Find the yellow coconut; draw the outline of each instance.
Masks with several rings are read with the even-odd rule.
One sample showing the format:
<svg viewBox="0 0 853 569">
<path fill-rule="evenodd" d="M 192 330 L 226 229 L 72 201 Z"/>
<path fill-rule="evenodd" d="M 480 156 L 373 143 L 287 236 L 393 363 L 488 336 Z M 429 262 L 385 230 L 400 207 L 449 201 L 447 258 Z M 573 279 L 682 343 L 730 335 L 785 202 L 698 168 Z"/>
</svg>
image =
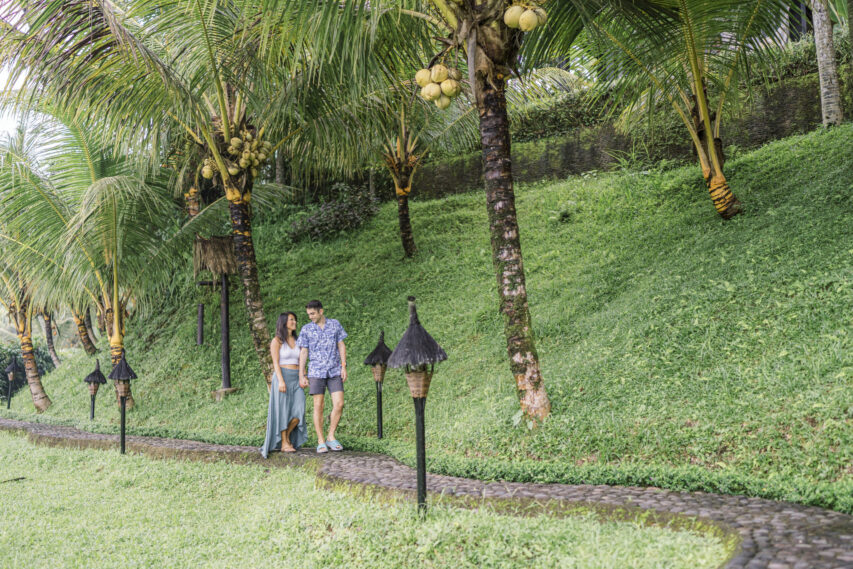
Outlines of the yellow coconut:
<svg viewBox="0 0 853 569">
<path fill-rule="evenodd" d="M 253 137 L 251 133 L 247 131 L 244 135 L 244 137 L 245 141 L 250 142 L 253 140 Z"/>
<path fill-rule="evenodd" d="M 267 156 L 264 152 L 260 152 L 258 155 L 258 160 L 262 162 L 266 160 Z"/>
<path fill-rule="evenodd" d="M 234 176 L 238 175 L 240 170 L 236 167 L 235 166 L 231 166 L 227 168 L 230 176 Z"/>
<path fill-rule="evenodd" d="M 459 82 L 453 79 L 449 78 L 442 82 L 440 86 L 443 94 L 448 97 L 452 98 L 458 95 L 460 91 L 460 86 Z"/>
<path fill-rule="evenodd" d="M 460 70 L 456 68 L 449 68 L 448 72 L 449 78 L 454 80 L 459 82 L 462 78 L 462 74 Z"/>
<path fill-rule="evenodd" d="M 532 10 L 525 10 L 521 15 L 518 21 L 518 26 L 522 31 L 527 32 L 531 31 L 539 25 L 539 18 L 536 13 Z"/>
<path fill-rule="evenodd" d="M 245 158 L 241 158 L 239 162 L 239 166 L 244 169 L 250 166 L 251 162 L 247 159 Z"/>
<path fill-rule="evenodd" d="M 437 64 L 431 68 L 431 81 L 439 84 L 448 78 L 448 68 L 441 64 Z"/>
<path fill-rule="evenodd" d="M 256 168 L 252 168 L 251 170 L 251 174 L 253 178 L 255 178 L 257 177 L 259 172 L 258 171 Z"/>
<path fill-rule="evenodd" d="M 429 69 L 421 69 L 416 73 L 415 78 L 416 83 L 422 88 L 427 86 L 431 81 L 431 73 Z"/>
<path fill-rule="evenodd" d="M 433 101 L 439 98 L 442 94 L 440 85 L 437 83 L 430 83 L 421 90 L 421 95 L 425 100 L 429 101 Z"/>
<path fill-rule="evenodd" d="M 204 166 L 201 171 L 202 176 L 206 179 L 210 179 L 212 178 L 214 174 L 213 169 L 209 166 Z"/>
<path fill-rule="evenodd" d="M 537 7 L 532 9 L 537 16 L 539 21 L 540 26 L 544 25 L 547 21 L 547 13 L 542 7 Z"/>
<path fill-rule="evenodd" d="M 526 11 L 523 7 L 516 5 L 506 10 L 504 14 L 504 22 L 508 27 L 513 28 L 519 28 L 519 22 L 521 15 Z"/>
<path fill-rule="evenodd" d="M 442 94 L 439 98 L 435 100 L 435 103 L 438 108 L 444 110 L 450 105 L 451 101 L 450 97 L 446 96 L 447 95 Z"/>
<path fill-rule="evenodd" d="M 239 148 L 242 144 L 242 139 L 237 137 L 232 137 L 230 140 L 230 145 L 235 148 Z"/>
</svg>

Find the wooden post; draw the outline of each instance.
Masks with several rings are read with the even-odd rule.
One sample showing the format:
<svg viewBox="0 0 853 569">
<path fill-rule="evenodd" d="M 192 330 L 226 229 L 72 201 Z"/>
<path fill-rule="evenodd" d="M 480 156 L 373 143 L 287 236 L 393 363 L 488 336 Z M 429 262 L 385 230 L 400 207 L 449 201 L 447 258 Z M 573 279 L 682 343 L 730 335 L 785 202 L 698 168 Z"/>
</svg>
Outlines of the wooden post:
<svg viewBox="0 0 853 569">
<path fill-rule="evenodd" d="M 222 389 L 231 389 L 230 364 L 230 334 L 229 311 L 228 276 L 223 273 L 221 277 L 221 332 L 222 354 L 221 358 L 222 376 Z"/>
<path fill-rule="evenodd" d="M 197 309 L 197 345 L 203 345 L 203 339 L 204 317 L 204 304 L 199 302 Z"/>
</svg>

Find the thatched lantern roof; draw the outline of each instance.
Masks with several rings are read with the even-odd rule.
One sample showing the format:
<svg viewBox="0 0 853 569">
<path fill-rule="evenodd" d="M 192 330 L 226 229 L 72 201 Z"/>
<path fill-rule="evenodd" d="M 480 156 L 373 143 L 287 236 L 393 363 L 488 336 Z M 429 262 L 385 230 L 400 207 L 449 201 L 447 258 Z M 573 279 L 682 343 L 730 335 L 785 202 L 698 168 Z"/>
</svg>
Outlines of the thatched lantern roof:
<svg viewBox="0 0 853 569">
<path fill-rule="evenodd" d="M 207 270 L 215 275 L 230 274 L 236 274 L 238 270 L 234 249 L 232 236 L 211 236 L 208 240 L 197 235 L 194 245 L 193 263 L 195 277 L 201 270 Z"/>
<path fill-rule="evenodd" d="M 384 330 L 381 330 L 378 343 L 375 349 L 365 358 L 364 363 L 366 365 L 372 366 L 375 381 L 379 382 L 383 381 L 389 358 L 392 352 L 388 346 L 384 343 Z"/>
<path fill-rule="evenodd" d="M 119 397 L 127 397 L 129 394 L 129 381 L 138 377 L 126 361 L 125 352 L 123 351 L 119 363 L 115 365 L 109 375 L 109 379 L 115 380 Z"/>
<path fill-rule="evenodd" d="M 418 318 L 414 296 L 409 296 L 408 300 L 410 316 L 410 324 L 389 358 L 388 365 L 394 368 L 405 367 L 407 380 L 413 397 L 418 398 L 426 397 L 433 372 L 433 364 L 447 359 L 446 353 L 421 325 Z"/>
<path fill-rule="evenodd" d="M 100 370 L 99 362 L 96 358 L 96 366 L 92 373 L 91 373 L 84 378 L 84 382 L 88 383 L 90 392 L 93 396 L 96 394 L 101 384 L 107 383 L 107 379 Z"/>
</svg>

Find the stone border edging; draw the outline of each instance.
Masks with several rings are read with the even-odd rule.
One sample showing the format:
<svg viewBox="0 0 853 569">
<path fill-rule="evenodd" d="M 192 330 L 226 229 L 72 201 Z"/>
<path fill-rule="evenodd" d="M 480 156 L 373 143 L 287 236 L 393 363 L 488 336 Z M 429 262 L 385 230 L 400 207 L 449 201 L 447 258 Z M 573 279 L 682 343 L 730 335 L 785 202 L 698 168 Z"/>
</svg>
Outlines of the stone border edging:
<svg viewBox="0 0 853 569">
<path fill-rule="evenodd" d="M 484 482 L 479 480 L 428 474 L 427 485 L 432 498 L 469 506 L 486 501 L 512 513 L 524 515 L 537 513 L 566 514 L 579 510 L 592 509 L 607 519 L 641 518 L 643 522 L 679 529 L 708 528 L 734 550 L 732 555 L 723 566 L 727 569 L 853 569 L 853 516 L 815 507 L 763 499 L 695 492 L 688 493 L 650 488 L 504 482 Z M 264 464 L 277 467 L 312 466 L 317 469 L 318 480 L 322 485 L 354 487 L 406 497 L 414 496 L 416 485 L 414 470 L 387 456 L 358 452 L 330 453 L 319 455 L 304 449 L 292 454 L 277 453 L 265 461 L 256 447 L 211 444 L 188 440 L 138 436 L 128 436 L 126 450 L 158 458 L 175 458 L 204 461 L 224 460 L 232 462 Z M 27 432 L 31 442 L 50 446 L 118 450 L 118 435 L 91 433 L 74 428 L 0 418 L 0 430 Z"/>
</svg>

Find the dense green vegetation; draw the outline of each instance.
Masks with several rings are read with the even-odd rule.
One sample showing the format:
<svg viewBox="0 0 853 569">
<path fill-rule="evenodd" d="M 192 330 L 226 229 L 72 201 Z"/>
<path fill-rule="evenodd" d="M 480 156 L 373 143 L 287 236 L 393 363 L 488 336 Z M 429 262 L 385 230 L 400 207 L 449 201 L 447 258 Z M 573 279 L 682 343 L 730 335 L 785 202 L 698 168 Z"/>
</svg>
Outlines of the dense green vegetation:
<svg viewBox="0 0 853 569">
<path fill-rule="evenodd" d="M 385 441 L 375 441 L 374 381 L 359 360 L 371 350 L 382 327 L 391 346 L 406 326 L 405 295 L 417 295 L 422 322 L 448 353 L 450 360 L 438 366 L 427 406 L 428 465 L 433 471 L 515 480 L 641 484 L 766 496 L 853 511 L 853 410 L 849 398 L 853 369 L 850 365 L 853 237 L 850 230 L 853 125 L 787 139 L 730 160 L 727 165 L 747 212 L 729 223 L 719 220 L 707 206 L 706 191 L 695 167 L 587 175 L 562 182 L 521 186 L 517 192 L 534 326 L 553 413 L 541 428 L 530 431 L 520 419 L 513 380 L 508 374 L 481 193 L 411 205 L 420 251 L 413 260 L 401 261 L 393 204 L 388 204 L 359 232 L 332 240 L 281 247 L 290 224 L 270 218 L 256 227 L 262 288 L 270 313 L 301 307 L 316 296 L 347 329 L 350 375 L 340 438 L 347 447 L 382 451 L 413 461 L 413 407 L 401 373 L 389 370 L 385 392 Z M 130 327 L 127 357 L 140 377 L 133 383 L 138 405 L 128 419 L 131 431 L 258 445 L 263 438 L 267 392 L 257 370 L 237 291 L 233 290 L 233 375 L 241 393 L 214 404 L 208 394 L 218 386 L 218 318 L 208 316 L 205 347 L 195 347 L 195 302 L 204 301 L 215 316 L 216 297 L 196 290 L 188 268 L 175 276 L 173 297 L 164 300 L 162 313 Z M 40 420 L 73 422 L 97 430 L 115 430 L 117 416 L 110 391 L 102 391 L 95 425 L 86 421 L 88 396 L 82 381 L 93 362 L 79 353 L 43 381 L 55 404 Z M 13 399 L 14 415 L 33 419 L 30 398 L 20 395 Z"/>
<path fill-rule="evenodd" d="M 521 564 L 546 568 L 665 567 L 690 569 L 719 566 L 728 553 L 717 538 L 624 522 L 599 523 L 593 514 L 562 519 L 543 516 L 516 518 L 494 512 L 487 506 L 471 511 L 441 506 L 433 507 L 422 521 L 408 504 L 386 504 L 315 487 L 312 472 L 304 469 L 267 469 L 263 467 L 159 461 L 92 450 L 82 451 L 33 447 L 20 438 L 0 432 L 0 461 L 4 466 L 0 492 L 6 528 L 16 528 L 0 534 L 1 565 L 13 567 L 126 567 L 129 559 L 137 566 L 176 567 L 257 567 L 282 564 L 293 569 L 308 567 L 517 567 Z"/>
</svg>

